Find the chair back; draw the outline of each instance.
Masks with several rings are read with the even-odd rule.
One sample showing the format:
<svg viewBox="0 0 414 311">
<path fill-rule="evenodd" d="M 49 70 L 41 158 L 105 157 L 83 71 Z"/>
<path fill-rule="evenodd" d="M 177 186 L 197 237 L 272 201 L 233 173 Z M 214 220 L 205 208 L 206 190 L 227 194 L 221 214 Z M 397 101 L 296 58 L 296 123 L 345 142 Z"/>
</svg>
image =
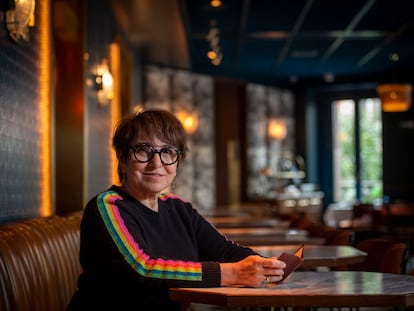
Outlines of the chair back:
<svg viewBox="0 0 414 311">
<path fill-rule="evenodd" d="M 322 224 L 313 224 L 305 229 L 311 237 L 319 237 L 325 239 L 325 245 L 353 245 L 353 238 L 354 232 L 350 230 L 337 229 L 334 227 Z"/>
<path fill-rule="evenodd" d="M 318 237 L 324 237 L 326 232 L 329 231 L 337 230 L 336 228 L 328 225 L 316 223 L 312 224 L 304 229 L 308 232 L 309 236 Z"/>
<path fill-rule="evenodd" d="M 290 228 L 306 230 L 308 228 L 312 225 L 313 225 L 313 221 L 312 220 L 309 216 L 305 215 L 299 215 L 291 220 Z"/>
<path fill-rule="evenodd" d="M 375 206 L 371 203 L 357 203 L 353 205 L 352 214 L 352 223 L 351 225 L 353 229 L 357 229 L 359 230 L 364 229 L 368 229 L 368 230 L 373 228 L 373 217 L 375 210 Z"/>
<path fill-rule="evenodd" d="M 414 221 L 414 204 L 410 203 L 392 203 L 390 204 L 384 204 L 382 208 L 385 219 L 386 224 L 390 232 L 396 231 L 396 229 L 401 228 L 411 228 Z"/>
<path fill-rule="evenodd" d="M 344 245 L 352 245 L 353 243 L 354 236 L 354 232 L 350 230 L 330 230 L 325 233 L 325 245 L 339 245 L 337 246 Z"/>
<path fill-rule="evenodd" d="M 370 239 L 367 239 L 360 242 L 355 247 L 367 253 L 366 259 L 361 263 L 350 265 L 348 266 L 348 270 L 359 271 L 380 272 L 385 273 L 404 274 L 406 271 L 406 265 L 408 258 L 408 248 L 406 244 L 395 240 L 380 238 L 374 238 Z"/>
</svg>

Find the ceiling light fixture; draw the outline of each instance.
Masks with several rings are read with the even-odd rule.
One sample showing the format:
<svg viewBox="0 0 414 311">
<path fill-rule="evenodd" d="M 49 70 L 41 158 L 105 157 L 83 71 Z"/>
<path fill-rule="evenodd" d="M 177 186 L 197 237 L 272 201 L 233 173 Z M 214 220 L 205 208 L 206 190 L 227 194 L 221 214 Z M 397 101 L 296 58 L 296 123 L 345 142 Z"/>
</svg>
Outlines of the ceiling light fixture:
<svg viewBox="0 0 414 311">
<path fill-rule="evenodd" d="M 222 1 L 220 0 L 211 0 L 210 2 L 210 6 L 213 7 L 218 8 L 216 7 L 221 7 L 222 5 Z"/>
<path fill-rule="evenodd" d="M 402 112 L 406 111 L 411 107 L 412 99 L 412 85 L 407 83 L 405 84 L 399 84 L 393 83 L 395 84 L 383 84 L 377 86 L 377 93 L 381 100 L 382 104 L 382 110 L 385 112 Z"/>
<path fill-rule="evenodd" d="M 211 27 L 206 37 L 206 38 L 209 43 L 210 49 L 207 53 L 207 56 L 210 60 L 212 64 L 217 66 L 221 64 L 222 57 L 223 57 L 220 45 L 219 44 L 220 41 L 219 36 L 219 30 L 217 26 L 216 27 L 216 23 L 214 20 L 210 22 L 211 26 Z"/>
<path fill-rule="evenodd" d="M 385 112 L 403 112 L 409 110 L 411 106 L 412 100 L 412 85 L 408 83 L 387 83 L 378 85 L 376 89 L 379 97 L 382 103 L 382 110 Z M 399 54 L 395 52 L 393 52 L 388 55 L 390 61 L 395 65 L 400 59 Z"/>
</svg>

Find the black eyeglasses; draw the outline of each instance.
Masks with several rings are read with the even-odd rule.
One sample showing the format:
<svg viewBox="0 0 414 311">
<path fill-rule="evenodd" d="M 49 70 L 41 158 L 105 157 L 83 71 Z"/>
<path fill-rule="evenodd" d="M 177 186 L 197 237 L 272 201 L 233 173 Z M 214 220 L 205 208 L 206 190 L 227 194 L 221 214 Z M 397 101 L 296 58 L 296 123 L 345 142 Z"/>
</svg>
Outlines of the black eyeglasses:
<svg viewBox="0 0 414 311">
<path fill-rule="evenodd" d="M 152 146 L 148 144 L 140 144 L 136 146 L 130 146 L 130 149 L 133 151 L 135 159 L 139 162 L 144 163 L 150 162 L 153 158 L 155 154 L 159 154 L 161 162 L 165 165 L 171 165 L 177 162 L 181 153 L 180 149 L 170 146 L 164 147 L 160 149 L 156 149 Z"/>
</svg>

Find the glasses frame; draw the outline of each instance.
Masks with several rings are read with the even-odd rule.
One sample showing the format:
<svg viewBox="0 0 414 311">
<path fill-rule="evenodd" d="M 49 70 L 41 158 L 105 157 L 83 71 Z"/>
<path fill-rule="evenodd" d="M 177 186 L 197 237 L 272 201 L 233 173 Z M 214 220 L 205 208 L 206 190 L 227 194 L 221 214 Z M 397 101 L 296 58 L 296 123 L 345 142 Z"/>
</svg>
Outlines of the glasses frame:
<svg viewBox="0 0 414 311">
<path fill-rule="evenodd" d="M 154 148 L 152 145 L 146 143 L 142 143 L 134 146 L 130 146 L 129 149 L 132 150 L 135 160 L 141 163 L 147 163 L 153 160 L 155 154 L 158 154 L 160 158 L 161 163 L 164 165 L 172 165 L 178 162 L 179 159 L 182 152 L 181 150 L 175 147 L 171 146 L 166 146 L 159 149 Z M 144 161 L 137 158 L 136 152 L 139 147 L 146 147 L 150 149 L 151 150 L 151 154 L 148 159 L 148 160 Z M 177 156 L 176 160 L 170 163 L 166 163 L 162 158 L 162 154 L 165 149 L 170 150 L 177 152 Z"/>
</svg>

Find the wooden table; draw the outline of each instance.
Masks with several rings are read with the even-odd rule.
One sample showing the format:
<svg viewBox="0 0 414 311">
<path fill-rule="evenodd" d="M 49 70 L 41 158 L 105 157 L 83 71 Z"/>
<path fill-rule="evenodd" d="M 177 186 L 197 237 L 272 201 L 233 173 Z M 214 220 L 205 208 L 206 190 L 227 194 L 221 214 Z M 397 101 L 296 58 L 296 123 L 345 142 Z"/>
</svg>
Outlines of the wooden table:
<svg viewBox="0 0 414 311">
<path fill-rule="evenodd" d="M 247 236 L 245 235 L 251 236 L 274 235 L 282 235 L 284 236 L 288 234 L 307 235 L 307 232 L 304 230 L 291 230 L 287 228 L 281 228 L 275 227 L 277 228 L 255 227 L 250 227 L 248 228 L 218 228 L 219 231 L 224 234 L 230 236 Z"/>
<path fill-rule="evenodd" d="M 314 245 L 306 245 L 304 249 L 304 260 L 302 264 L 299 268 L 304 270 L 313 269 L 320 267 L 338 267 L 361 262 L 364 260 L 367 254 L 351 246 Z M 284 252 L 293 254 L 295 250 L 300 246 L 298 245 L 265 245 L 263 246 L 251 246 L 252 249 L 263 256 L 267 257 L 278 256 Z"/>
<path fill-rule="evenodd" d="M 206 219 L 216 227 L 219 228 L 262 228 L 260 227 L 267 228 L 280 228 L 287 229 L 291 223 L 288 221 L 282 221 L 275 218 L 260 218 L 244 216 L 236 216 L 230 217 L 206 217 Z"/>
<path fill-rule="evenodd" d="M 279 245 L 294 244 L 298 243 L 303 244 L 324 244 L 325 239 L 318 237 L 308 237 L 306 230 L 296 230 L 285 228 L 274 228 L 253 227 L 249 228 L 216 228 L 228 238 L 243 245 L 251 245 L 255 246 L 262 245 Z"/>
<path fill-rule="evenodd" d="M 270 284 L 265 288 L 227 287 L 209 288 L 170 288 L 170 298 L 176 301 L 206 304 L 228 307 L 264 307 L 268 306 L 289 307 L 394 307 L 399 306 L 403 307 L 414 306 L 414 276 L 371 272 L 361 272 L 343 271 L 331 272 L 294 272 L 282 283 L 278 285 Z"/>
</svg>

